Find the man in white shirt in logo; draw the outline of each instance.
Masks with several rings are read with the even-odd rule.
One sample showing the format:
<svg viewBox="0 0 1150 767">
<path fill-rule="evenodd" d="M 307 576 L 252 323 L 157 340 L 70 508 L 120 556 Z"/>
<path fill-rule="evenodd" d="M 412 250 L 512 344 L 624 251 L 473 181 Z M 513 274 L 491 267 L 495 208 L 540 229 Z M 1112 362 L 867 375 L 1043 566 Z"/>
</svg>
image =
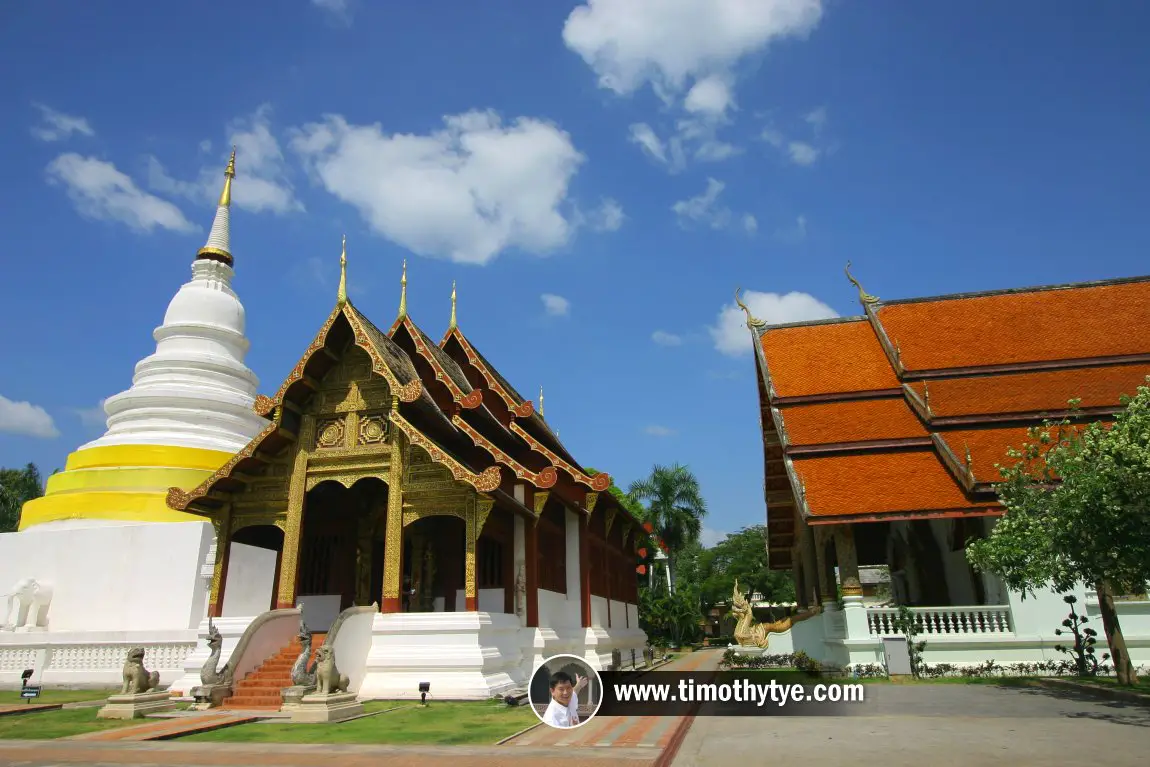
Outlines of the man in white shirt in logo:
<svg viewBox="0 0 1150 767">
<path fill-rule="evenodd" d="M 577 675 L 574 681 L 568 673 L 560 671 L 552 675 L 550 682 L 550 689 L 552 698 L 544 715 L 543 722 L 553 727 L 564 728 L 578 726 L 580 722 L 578 711 L 578 693 L 587 685 L 587 678 Z"/>
</svg>

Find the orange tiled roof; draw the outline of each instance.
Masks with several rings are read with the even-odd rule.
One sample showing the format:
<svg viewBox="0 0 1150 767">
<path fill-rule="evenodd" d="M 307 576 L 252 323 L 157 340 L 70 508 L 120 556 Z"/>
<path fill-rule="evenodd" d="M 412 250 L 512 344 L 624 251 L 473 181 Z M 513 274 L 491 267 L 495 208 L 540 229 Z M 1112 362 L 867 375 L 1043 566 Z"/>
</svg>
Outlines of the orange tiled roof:
<svg viewBox="0 0 1150 767">
<path fill-rule="evenodd" d="M 861 318 L 845 322 L 804 325 L 766 329 L 761 336 L 761 344 L 777 396 L 784 397 L 843 392 L 856 392 L 897 388 L 899 383 L 893 370 L 868 322 Z"/>
<path fill-rule="evenodd" d="M 994 503 L 971 503 L 933 449 L 915 451 L 882 452 L 826 457 L 795 457 L 793 461 L 796 473 L 805 488 L 806 503 L 812 517 L 831 517 L 930 511 L 975 513 L 998 509 Z"/>
<path fill-rule="evenodd" d="M 789 445 L 808 445 L 889 440 L 928 436 L 928 432 L 919 419 L 910 409 L 903 397 L 794 405 L 780 408 Z"/>
<path fill-rule="evenodd" d="M 1001 481 L 1001 476 L 996 464 L 1008 467 L 1017 461 L 1008 455 L 1008 450 L 1013 449 L 1021 450 L 1025 444 L 1031 441 L 1028 432 L 1029 426 L 975 429 L 943 432 L 939 435 L 944 441 L 960 462 L 965 462 L 965 454 L 968 447 L 971 455 L 971 467 L 976 481 L 982 483 L 992 483 Z M 1081 429 L 1081 425 L 1072 425 L 1069 429 L 1076 431 Z M 1053 426 L 1049 432 L 1053 437 L 1057 432 Z"/>
<path fill-rule="evenodd" d="M 928 385 L 920 381 L 909 384 L 920 397 L 928 386 L 932 415 L 938 417 L 1023 413 L 1059 412 L 1066 410 L 1070 399 L 1079 398 L 1083 408 L 1119 406 L 1121 394 L 1134 395 L 1138 386 L 1144 385 L 1150 373 L 1150 364 L 1127 365 L 1009 374 L 981 377 L 932 380 Z"/>
<path fill-rule="evenodd" d="M 886 304 L 876 313 L 890 340 L 900 346 L 902 364 L 909 370 L 925 370 L 1140 354 L 1148 352 L 1146 337 L 1133 329 L 1150 327 L 1150 279 L 1137 282 L 1034 290 L 988 295 Z M 1116 332 L 1116 328 L 1127 328 L 1131 332 Z"/>
</svg>

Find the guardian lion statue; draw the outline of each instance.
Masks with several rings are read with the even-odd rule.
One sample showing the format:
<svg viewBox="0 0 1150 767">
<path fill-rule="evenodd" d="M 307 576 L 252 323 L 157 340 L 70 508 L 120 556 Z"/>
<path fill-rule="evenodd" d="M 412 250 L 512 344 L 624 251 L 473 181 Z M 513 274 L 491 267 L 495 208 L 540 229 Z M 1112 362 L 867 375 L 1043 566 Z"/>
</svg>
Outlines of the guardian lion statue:
<svg viewBox="0 0 1150 767">
<path fill-rule="evenodd" d="M 141 646 L 130 649 L 123 670 L 123 683 L 121 691 L 121 695 L 134 694 L 141 694 L 156 689 L 159 685 L 159 671 L 148 672 L 145 668 L 143 662 L 145 651 Z"/>
<path fill-rule="evenodd" d="M 349 686 L 349 676 L 340 673 L 336 665 L 333 648 L 325 644 L 316 651 L 316 669 L 315 674 L 318 694 L 325 695 L 347 691 Z"/>
</svg>

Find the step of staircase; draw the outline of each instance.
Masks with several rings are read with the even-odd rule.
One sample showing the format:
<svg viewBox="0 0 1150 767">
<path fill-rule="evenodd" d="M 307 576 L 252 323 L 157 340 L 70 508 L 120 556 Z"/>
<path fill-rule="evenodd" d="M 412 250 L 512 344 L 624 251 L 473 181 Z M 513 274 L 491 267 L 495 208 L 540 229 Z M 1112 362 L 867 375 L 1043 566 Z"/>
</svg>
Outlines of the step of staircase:
<svg viewBox="0 0 1150 767">
<path fill-rule="evenodd" d="M 282 689 L 292 686 L 291 671 L 303 648 L 297 638 L 293 640 L 289 644 L 235 684 L 233 695 L 223 701 L 221 708 L 235 710 L 278 710 L 282 705 Z M 317 633 L 312 635 L 312 652 L 308 664 L 314 662 L 315 653 L 323 643 L 327 635 Z"/>
</svg>

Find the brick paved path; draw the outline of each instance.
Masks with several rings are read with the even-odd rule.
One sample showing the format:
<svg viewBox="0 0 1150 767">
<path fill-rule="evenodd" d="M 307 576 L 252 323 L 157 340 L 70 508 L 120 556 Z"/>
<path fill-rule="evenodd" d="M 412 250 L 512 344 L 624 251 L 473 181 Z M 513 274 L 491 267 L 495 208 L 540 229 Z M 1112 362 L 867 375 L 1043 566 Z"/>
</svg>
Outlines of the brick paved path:
<svg viewBox="0 0 1150 767">
<path fill-rule="evenodd" d="M 653 762 L 690 723 L 688 717 L 665 716 L 661 717 L 639 716 L 595 716 L 583 726 L 568 730 L 555 729 L 542 724 L 506 744 L 517 748 L 548 746 L 560 747 L 570 754 L 571 749 L 594 749 L 607 747 L 642 752 Z M 715 669 L 722 655 L 721 650 L 703 650 L 682 657 L 649 673 L 656 675 L 663 671 L 705 671 Z"/>
</svg>

